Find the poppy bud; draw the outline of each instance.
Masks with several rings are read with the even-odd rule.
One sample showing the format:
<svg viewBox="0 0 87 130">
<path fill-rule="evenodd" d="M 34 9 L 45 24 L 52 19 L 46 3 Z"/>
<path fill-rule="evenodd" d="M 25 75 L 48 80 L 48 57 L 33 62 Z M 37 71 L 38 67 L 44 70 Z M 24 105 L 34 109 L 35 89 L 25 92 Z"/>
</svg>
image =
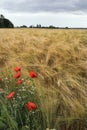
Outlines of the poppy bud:
<svg viewBox="0 0 87 130">
<path fill-rule="evenodd" d="M 21 79 L 17 81 L 16 84 L 19 85 L 17 84 L 22 84 L 23 83 L 23 79 Z"/>
</svg>

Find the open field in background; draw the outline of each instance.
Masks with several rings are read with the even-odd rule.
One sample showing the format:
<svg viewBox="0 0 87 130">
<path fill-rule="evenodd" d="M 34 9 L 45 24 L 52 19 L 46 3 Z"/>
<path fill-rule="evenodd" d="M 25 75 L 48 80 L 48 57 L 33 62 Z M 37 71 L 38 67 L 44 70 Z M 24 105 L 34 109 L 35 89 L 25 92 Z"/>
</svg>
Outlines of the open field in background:
<svg viewBox="0 0 87 130">
<path fill-rule="evenodd" d="M 37 87 L 39 98 L 40 96 L 41 106 L 42 112 L 46 114 L 45 119 L 47 123 L 49 128 L 55 128 L 58 130 L 59 122 L 63 122 L 68 120 L 73 123 L 74 119 L 79 119 L 84 120 L 83 122 L 75 124 L 76 126 L 72 129 L 74 130 L 77 126 L 83 125 L 80 127 L 85 127 L 85 119 L 87 112 L 87 30 L 60 30 L 40 29 L 0 29 L 0 71 L 4 70 L 4 74 L 8 68 L 12 69 L 16 66 L 21 66 L 23 69 L 23 73 L 25 76 L 29 74 L 27 73 L 32 70 L 36 71 L 38 75 L 37 79 L 35 79 L 35 83 Z M 80 128 L 78 129 L 75 130 L 80 130 Z"/>
</svg>

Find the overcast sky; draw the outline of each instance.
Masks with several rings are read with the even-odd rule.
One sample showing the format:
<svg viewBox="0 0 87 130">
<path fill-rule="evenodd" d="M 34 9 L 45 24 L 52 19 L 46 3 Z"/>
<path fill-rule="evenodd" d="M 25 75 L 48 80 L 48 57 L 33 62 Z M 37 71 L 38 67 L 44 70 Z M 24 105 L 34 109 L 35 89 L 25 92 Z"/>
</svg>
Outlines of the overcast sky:
<svg viewBox="0 0 87 130">
<path fill-rule="evenodd" d="M 87 0 L 12 0 L 0 0 L 0 14 L 2 14 L 7 18 L 13 22 L 15 26 L 26 25 L 28 25 L 27 26 L 40 24 L 44 26 L 54 25 L 55 26 L 64 27 L 68 26 L 69 27 L 87 27 Z"/>
</svg>

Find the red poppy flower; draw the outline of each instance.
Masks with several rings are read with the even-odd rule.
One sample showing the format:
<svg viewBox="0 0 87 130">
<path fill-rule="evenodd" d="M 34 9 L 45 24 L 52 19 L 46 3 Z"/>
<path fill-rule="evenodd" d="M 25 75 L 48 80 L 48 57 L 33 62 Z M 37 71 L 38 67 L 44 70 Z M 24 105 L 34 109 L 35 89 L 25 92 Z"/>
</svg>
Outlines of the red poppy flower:
<svg viewBox="0 0 87 130">
<path fill-rule="evenodd" d="M 32 102 L 28 102 L 26 105 L 26 106 L 28 110 L 29 111 L 34 110 L 38 109 L 37 108 L 36 104 Z"/>
<path fill-rule="evenodd" d="M 37 76 L 36 72 L 32 71 L 29 73 L 29 74 L 31 78 L 36 78 Z"/>
<path fill-rule="evenodd" d="M 17 81 L 16 84 L 19 85 L 17 84 L 22 84 L 23 83 L 23 79 L 21 79 Z"/>
<path fill-rule="evenodd" d="M 17 72 L 20 71 L 21 71 L 21 67 L 19 66 L 13 69 Z"/>
<path fill-rule="evenodd" d="M 13 78 L 19 78 L 21 76 L 21 72 L 19 72 L 13 76 L 15 77 Z"/>
<path fill-rule="evenodd" d="M 14 91 L 12 92 L 11 93 L 7 95 L 7 99 L 10 99 L 14 97 L 15 93 Z"/>
</svg>

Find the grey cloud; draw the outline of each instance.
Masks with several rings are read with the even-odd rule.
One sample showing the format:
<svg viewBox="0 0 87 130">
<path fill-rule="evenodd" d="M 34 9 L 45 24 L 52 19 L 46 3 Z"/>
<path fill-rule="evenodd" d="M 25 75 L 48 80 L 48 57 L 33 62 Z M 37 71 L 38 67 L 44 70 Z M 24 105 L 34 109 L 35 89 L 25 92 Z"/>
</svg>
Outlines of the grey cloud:
<svg viewBox="0 0 87 130">
<path fill-rule="evenodd" d="M 55 12 L 53 13 L 58 12 L 63 12 L 78 11 L 87 12 L 87 0 L 42 0 L 44 1 L 40 0 L 19 0 L 15 1 L 9 0 L 1 0 L 0 8 L 6 9 L 7 11 L 12 12 L 31 12 L 29 13 L 36 12 Z"/>
<path fill-rule="evenodd" d="M 80 1 L 76 3 L 77 10 L 78 9 L 83 11 L 87 11 L 87 0 L 78 0 Z"/>
</svg>

